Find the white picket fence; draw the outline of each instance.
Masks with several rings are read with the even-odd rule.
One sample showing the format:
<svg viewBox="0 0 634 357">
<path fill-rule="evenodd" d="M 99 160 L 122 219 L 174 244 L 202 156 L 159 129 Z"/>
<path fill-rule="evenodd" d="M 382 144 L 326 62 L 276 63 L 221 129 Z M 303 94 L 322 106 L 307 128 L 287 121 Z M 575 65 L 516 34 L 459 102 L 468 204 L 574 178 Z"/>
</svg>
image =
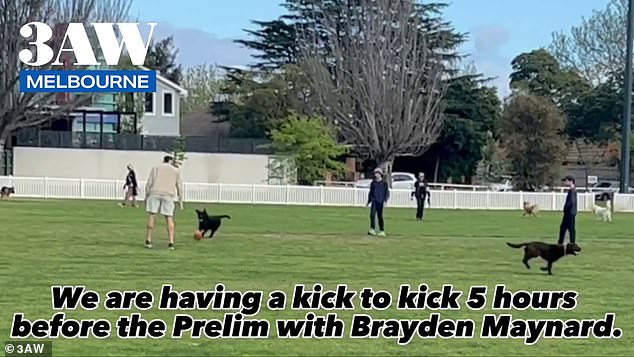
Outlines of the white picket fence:
<svg viewBox="0 0 634 357">
<path fill-rule="evenodd" d="M 184 183 L 184 202 L 201 203 L 275 204 L 280 205 L 330 206 L 364 206 L 367 200 L 368 190 L 364 189 L 345 187 L 257 185 L 197 183 Z M 0 176 L 0 186 L 15 187 L 15 197 L 29 198 L 60 199 L 114 200 L 122 199 L 124 182 L 120 180 L 109 180 Z M 557 192 L 510 192 L 439 190 L 431 192 L 431 209 L 517 210 L 521 208 L 524 201 L 536 204 L 544 211 L 561 210 L 565 199 L 565 193 Z M 416 204 L 410 199 L 410 190 L 393 190 L 388 205 L 392 207 L 412 207 Z M 616 194 L 613 204 L 615 211 L 634 211 L 634 194 Z M 578 193 L 579 210 L 586 211 L 591 210 L 595 194 L 587 193 Z M 143 199 L 144 191 L 144 182 L 140 182 L 139 199 Z"/>
</svg>

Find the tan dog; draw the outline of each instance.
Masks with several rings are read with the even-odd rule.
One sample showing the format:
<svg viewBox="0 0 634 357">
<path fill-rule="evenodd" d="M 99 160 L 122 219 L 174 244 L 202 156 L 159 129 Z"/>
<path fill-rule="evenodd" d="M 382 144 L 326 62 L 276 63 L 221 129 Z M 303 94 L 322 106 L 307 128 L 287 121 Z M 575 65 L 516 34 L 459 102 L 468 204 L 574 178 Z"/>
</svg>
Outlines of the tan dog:
<svg viewBox="0 0 634 357">
<path fill-rule="evenodd" d="M 529 216 L 538 217 L 537 214 L 539 211 L 538 205 L 536 204 L 529 204 L 531 203 L 525 201 L 523 204 L 523 217 L 528 215 Z"/>
</svg>

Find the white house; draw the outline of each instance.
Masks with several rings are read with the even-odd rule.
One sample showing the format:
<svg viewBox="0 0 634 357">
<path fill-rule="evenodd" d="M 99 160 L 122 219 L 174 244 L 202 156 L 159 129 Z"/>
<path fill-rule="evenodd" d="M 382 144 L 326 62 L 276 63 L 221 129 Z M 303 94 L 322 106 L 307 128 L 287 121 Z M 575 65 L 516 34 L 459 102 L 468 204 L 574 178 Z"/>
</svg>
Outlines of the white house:
<svg viewBox="0 0 634 357">
<path fill-rule="evenodd" d="M 144 112 L 141 121 L 141 133 L 144 135 L 169 136 L 180 136 L 180 100 L 187 95 L 187 91 L 182 87 L 157 73 L 157 85 L 156 92 L 152 93 L 145 93 Z M 149 70 L 148 68 L 140 67 L 145 70 Z"/>
<path fill-rule="evenodd" d="M 155 93 L 144 93 L 144 112 L 138 120 L 138 126 L 141 130 L 140 134 L 148 136 L 180 136 L 180 99 L 188 94 L 186 90 L 163 76 L 157 73 L 157 87 Z M 118 97 L 122 93 L 99 93 L 92 98 L 88 106 L 77 108 L 77 112 L 69 114 L 72 119 L 70 131 L 77 132 L 100 133 L 100 126 L 105 134 L 116 134 L 119 121 L 119 110 Z M 61 93 L 57 98 L 58 103 L 67 102 L 71 96 L 67 93 Z M 81 111 L 89 111 L 85 116 Z M 151 69 L 140 67 L 145 71 Z"/>
</svg>

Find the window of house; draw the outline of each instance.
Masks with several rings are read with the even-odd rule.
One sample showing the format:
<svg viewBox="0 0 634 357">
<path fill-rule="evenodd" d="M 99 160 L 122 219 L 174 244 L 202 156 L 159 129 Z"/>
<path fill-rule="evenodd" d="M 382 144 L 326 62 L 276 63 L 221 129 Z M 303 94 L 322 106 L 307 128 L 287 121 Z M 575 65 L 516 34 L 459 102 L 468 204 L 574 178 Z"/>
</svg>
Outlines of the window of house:
<svg viewBox="0 0 634 357">
<path fill-rule="evenodd" d="M 145 93 L 145 99 L 144 101 L 145 105 L 144 112 L 147 113 L 153 114 L 154 112 L 154 104 L 155 106 L 154 99 L 154 93 L 150 92 L 149 93 Z"/>
<path fill-rule="evenodd" d="M 174 114 L 174 102 L 173 104 L 174 97 L 172 93 L 166 92 L 164 93 L 163 94 L 163 114 Z"/>
</svg>

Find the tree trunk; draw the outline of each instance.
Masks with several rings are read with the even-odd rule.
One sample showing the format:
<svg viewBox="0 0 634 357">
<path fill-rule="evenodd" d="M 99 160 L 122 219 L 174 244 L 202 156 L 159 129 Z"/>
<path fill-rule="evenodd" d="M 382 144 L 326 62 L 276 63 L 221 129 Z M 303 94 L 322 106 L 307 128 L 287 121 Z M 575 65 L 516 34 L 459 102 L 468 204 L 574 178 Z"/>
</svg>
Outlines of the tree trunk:
<svg viewBox="0 0 634 357">
<path fill-rule="evenodd" d="M 439 182 L 438 179 L 439 171 L 440 157 L 438 156 L 436 160 L 436 162 L 434 172 L 434 181 L 432 182 Z"/>
<path fill-rule="evenodd" d="M 381 160 L 377 160 L 379 164 L 378 167 L 382 169 L 384 173 L 384 179 L 388 184 L 391 189 L 392 185 L 392 180 L 391 178 L 392 174 L 393 158 L 389 159 Z"/>
</svg>

